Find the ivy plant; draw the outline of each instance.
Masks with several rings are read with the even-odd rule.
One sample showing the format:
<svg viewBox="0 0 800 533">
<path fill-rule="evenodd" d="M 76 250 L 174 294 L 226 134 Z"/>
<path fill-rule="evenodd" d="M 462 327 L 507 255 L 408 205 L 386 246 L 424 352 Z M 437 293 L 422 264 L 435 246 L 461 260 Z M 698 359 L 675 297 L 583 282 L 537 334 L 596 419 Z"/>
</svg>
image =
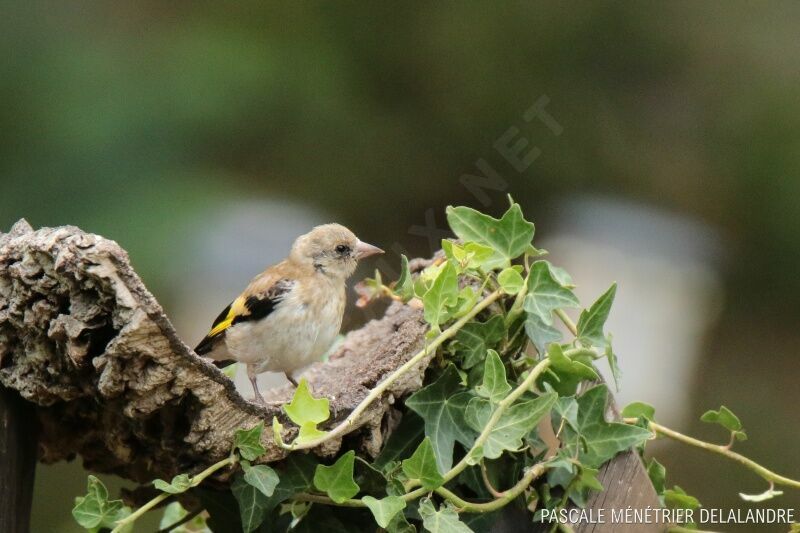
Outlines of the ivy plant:
<svg viewBox="0 0 800 533">
<path fill-rule="evenodd" d="M 626 407 L 618 420 L 607 417 L 611 391 L 599 374 L 597 364 L 606 364 L 615 382 L 621 372 L 606 324 L 618 289 L 614 283 L 584 309 L 568 272 L 544 259 L 546 252 L 534 247 L 535 224 L 525 219 L 521 207 L 514 201 L 499 219 L 466 207 L 447 207 L 447 221 L 458 239 L 442 241 L 442 251 L 423 271 L 412 273 L 403 255 L 399 280 L 387 286 L 379 275 L 363 283 L 360 304 L 384 296 L 419 307 L 430 329 L 424 347 L 374 387 L 343 421 L 333 424 L 327 398 L 315 398 L 303 379 L 284 411 L 296 437 L 285 443 L 284 423 L 275 418 L 267 435 L 263 423 L 236 431 L 230 456 L 196 474 L 182 473 L 170 480 L 154 480 L 158 495 L 136 511 L 109 497 L 107 489 L 96 477 L 90 476 L 86 495 L 77 499 L 72 515 L 88 531 L 129 531 L 138 517 L 171 499 L 162 519 L 162 531 L 311 531 L 324 522 L 329 529 L 357 532 L 382 528 L 391 533 L 425 530 L 434 533 L 487 531 L 507 505 L 524 509 L 535 522 L 543 512 L 585 505 L 592 492 L 605 490 L 597 477 L 600 467 L 625 450 L 643 451 L 646 442 L 656 437 L 670 438 L 732 459 L 764 479 L 770 485 L 763 494 L 740 496 L 753 503 L 781 495 L 776 484 L 800 489 L 800 482 L 779 475 L 731 450 L 735 442 L 747 438 L 740 419 L 726 406 L 705 413 L 701 420 L 718 425 L 730 435 L 725 444 L 712 444 L 687 436 L 657 423 L 655 408 L 639 401 Z M 436 352 L 420 389 L 397 404 L 404 417 L 375 458 L 344 446 L 333 458 L 319 459 L 306 451 L 342 437 L 391 384 Z M 667 488 L 665 468 L 652 457 L 644 464 L 663 505 L 694 510 L 701 504 L 679 487 Z M 287 458 L 269 466 L 261 461 L 267 437 L 286 450 Z M 203 480 L 226 468 L 232 475 L 228 492 L 203 487 Z M 177 503 L 184 492 L 192 492 L 199 504 L 190 512 Z"/>
</svg>

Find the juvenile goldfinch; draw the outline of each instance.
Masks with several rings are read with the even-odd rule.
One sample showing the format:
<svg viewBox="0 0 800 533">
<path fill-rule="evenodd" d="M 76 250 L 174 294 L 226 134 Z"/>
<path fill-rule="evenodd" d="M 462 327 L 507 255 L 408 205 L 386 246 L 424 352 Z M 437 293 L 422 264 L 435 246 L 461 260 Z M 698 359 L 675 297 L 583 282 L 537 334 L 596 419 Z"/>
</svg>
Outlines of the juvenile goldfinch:
<svg viewBox="0 0 800 533">
<path fill-rule="evenodd" d="M 254 389 L 256 401 L 263 404 L 264 400 L 259 391 L 256 378 L 259 373 L 270 371 L 282 372 L 296 385 L 293 373 L 317 360 L 330 348 L 341 327 L 345 305 L 345 281 L 355 270 L 358 260 L 375 254 L 384 253 L 381 249 L 361 241 L 348 229 L 338 224 L 327 224 L 316 227 L 308 233 L 297 238 L 292 247 L 288 258 L 268 268 L 252 280 L 247 287 L 214 321 L 210 331 L 195 349 L 196 353 L 214 360 L 216 365 L 222 367 L 237 361 L 246 364 L 248 376 Z"/>
</svg>

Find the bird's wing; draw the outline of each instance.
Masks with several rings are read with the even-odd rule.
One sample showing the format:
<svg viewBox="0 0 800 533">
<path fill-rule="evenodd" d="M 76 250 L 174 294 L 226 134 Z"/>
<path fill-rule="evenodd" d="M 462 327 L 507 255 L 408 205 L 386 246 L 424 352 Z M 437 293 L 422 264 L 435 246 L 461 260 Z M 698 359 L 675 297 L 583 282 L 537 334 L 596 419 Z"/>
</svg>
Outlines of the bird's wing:
<svg viewBox="0 0 800 533">
<path fill-rule="evenodd" d="M 220 338 L 227 329 L 238 323 L 266 318 L 294 287 L 297 282 L 288 278 L 280 278 L 271 280 L 260 277 L 253 280 L 246 290 L 221 312 L 213 323 L 211 329 L 204 339 L 195 348 L 196 353 L 203 355 L 211 351 L 216 340 Z"/>
</svg>

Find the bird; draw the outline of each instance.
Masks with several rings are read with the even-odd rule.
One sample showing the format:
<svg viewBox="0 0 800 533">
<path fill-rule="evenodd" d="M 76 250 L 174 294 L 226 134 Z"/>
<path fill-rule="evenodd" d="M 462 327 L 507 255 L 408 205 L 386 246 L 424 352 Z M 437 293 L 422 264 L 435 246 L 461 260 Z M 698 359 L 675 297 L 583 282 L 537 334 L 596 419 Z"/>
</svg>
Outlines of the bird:
<svg viewBox="0 0 800 533">
<path fill-rule="evenodd" d="M 380 248 L 361 241 L 351 230 L 339 224 L 332 223 L 317 226 L 295 240 L 286 259 L 269 267 L 253 278 L 241 294 L 216 317 L 208 333 L 195 348 L 196 354 L 212 359 L 215 365 L 221 368 L 237 362 L 244 363 L 258 403 L 264 406 L 265 402 L 258 388 L 257 375 L 264 372 L 282 372 L 293 385 L 299 386 L 293 374 L 324 356 L 338 335 L 342 322 L 346 300 L 346 281 L 354 272 L 359 260 L 384 252 Z"/>
</svg>

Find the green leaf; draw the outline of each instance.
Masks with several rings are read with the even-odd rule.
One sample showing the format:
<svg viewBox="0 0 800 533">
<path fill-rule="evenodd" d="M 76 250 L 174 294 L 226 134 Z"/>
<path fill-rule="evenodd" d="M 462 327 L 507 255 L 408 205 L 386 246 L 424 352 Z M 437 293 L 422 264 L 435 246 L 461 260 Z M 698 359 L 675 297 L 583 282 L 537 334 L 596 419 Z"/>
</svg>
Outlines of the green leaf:
<svg viewBox="0 0 800 533">
<path fill-rule="evenodd" d="M 705 413 L 701 416 L 701 421 L 718 424 L 731 432 L 742 431 L 742 425 L 740 419 L 731 411 L 726 406 L 721 406 L 718 411 L 710 410 Z"/>
<path fill-rule="evenodd" d="M 388 440 L 379 454 L 374 460 L 373 465 L 377 468 L 385 471 L 387 465 L 394 461 L 398 461 L 411 455 L 424 437 L 424 422 L 416 413 L 409 411 L 403 415 L 400 425 L 392 432 Z"/>
<path fill-rule="evenodd" d="M 359 486 L 353 480 L 355 452 L 351 450 L 340 457 L 334 464 L 329 466 L 321 465 L 317 466 L 313 481 L 314 485 L 317 489 L 326 493 L 335 503 L 341 503 L 357 494 L 359 490 Z"/>
<path fill-rule="evenodd" d="M 270 467 L 266 465 L 258 465 L 252 466 L 246 461 L 242 461 L 242 465 L 244 473 L 243 478 L 246 482 L 262 492 L 267 497 L 271 497 L 280 480 L 276 472 Z"/>
<path fill-rule="evenodd" d="M 259 489 L 245 481 L 243 476 L 239 475 L 234 480 L 231 486 L 231 490 L 239 505 L 239 510 L 243 531 L 247 533 L 256 529 L 262 524 L 269 510 L 268 499 Z"/>
<path fill-rule="evenodd" d="M 683 489 L 676 485 L 673 489 L 668 489 L 664 491 L 664 501 L 668 508 L 675 509 L 685 509 L 696 510 L 701 507 L 699 500 L 696 498 L 687 494 Z"/>
<path fill-rule="evenodd" d="M 87 495 L 75 498 L 75 505 L 72 510 L 73 517 L 79 525 L 87 529 L 106 528 L 111 529 L 115 526 L 117 521 L 121 520 L 131 514 L 131 509 L 123 504 L 122 500 L 108 500 L 108 491 L 104 484 L 95 476 L 89 474 L 87 482 Z M 132 525 L 125 528 L 124 531 L 128 532 L 132 530 Z"/>
<path fill-rule="evenodd" d="M 530 248 L 535 230 L 534 224 L 525 220 L 519 205 L 514 203 L 499 220 L 467 207 L 456 207 L 448 206 L 446 212 L 449 226 L 459 238 L 465 241 L 473 241 L 492 248 L 494 252 L 492 258 L 484 263 L 484 268 L 489 270 L 508 266 L 511 260 L 520 256 Z"/>
<path fill-rule="evenodd" d="M 414 291 L 412 277 L 410 272 L 408 260 L 406 256 L 401 254 L 401 268 L 400 275 L 393 288 L 394 292 L 405 301 L 406 301 L 414 297 Z"/>
<path fill-rule="evenodd" d="M 453 506 L 448 502 L 444 504 L 437 510 L 432 502 L 429 498 L 424 498 L 420 501 L 419 508 L 419 513 L 423 521 L 423 527 L 428 531 L 432 533 L 472 533 L 471 529 L 459 520 L 458 514 Z"/>
<path fill-rule="evenodd" d="M 632 425 L 606 421 L 605 416 L 608 400 L 608 388 L 604 385 L 599 385 L 590 389 L 577 399 L 579 408 L 577 421 L 578 428 L 574 429 L 567 426 L 563 428 L 562 439 L 568 452 L 586 466 L 592 468 L 597 468 L 612 458 L 620 452 L 639 445 L 652 437 L 651 431 Z"/>
<path fill-rule="evenodd" d="M 423 487 L 429 490 L 433 490 L 441 486 L 444 480 L 438 469 L 435 454 L 429 437 L 425 437 L 417 449 L 411 457 L 402 462 L 402 470 L 409 479 L 418 479 L 421 483 Z"/>
<path fill-rule="evenodd" d="M 454 365 L 450 364 L 435 382 L 419 390 L 406 400 L 406 406 L 421 416 L 425 422 L 425 434 L 430 437 L 436 457 L 439 470 L 443 472 L 451 468 L 455 440 L 468 447 L 474 440 L 474 434 L 465 426 L 464 413 L 467 404 L 472 396 L 464 390 L 461 384 L 461 378 Z"/>
<path fill-rule="evenodd" d="M 506 378 L 506 371 L 502 361 L 496 351 L 490 349 L 485 360 L 483 380 L 482 384 L 475 388 L 477 394 L 486 398 L 495 403 L 497 403 L 507 396 L 511 389 Z"/>
<path fill-rule="evenodd" d="M 622 409 L 621 416 L 624 418 L 643 418 L 650 421 L 655 420 L 655 408 L 651 405 L 644 402 L 636 401 L 629 404 Z"/>
<path fill-rule="evenodd" d="M 503 317 L 498 314 L 493 316 L 484 323 L 478 322 L 470 322 L 466 324 L 456 333 L 455 338 L 458 348 L 458 353 L 464 358 L 461 366 L 465 369 L 471 368 L 483 360 L 489 348 L 495 347 L 503 338 L 505 334 L 505 326 Z"/>
<path fill-rule="evenodd" d="M 170 483 L 160 479 L 154 480 L 154 487 L 157 489 L 170 494 L 177 494 L 187 491 L 191 486 L 191 478 L 186 474 L 179 474 L 174 477 Z"/>
<path fill-rule="evenodd" d="M 464 242 L 460 244 L 447 239 L 442 239 L 442 248 L 448 260 L 458 267 L 461 270 L 476 270 L 481 269 L 490 270 L 485 267 L 491 260 L 494 254 L 494 250 L 487 246 L 474 242 Z"/>
<path fill-rule="evenodd" d="M 455 305 L 458 300 L 459 291 L 458 286 L 457 273 L 455 268 L 449 261 L 439 272 L 430 288 L 425 293 L 422 298 L 423 302 L 425 320 L 438 331 L 438 325 L 447 320 L 450 314 L 447 311 L 447 307 Z"/>
<path fill-rule="evenodd" d="M 388 533 L 416 533 L 417 531 L 416 527 L 410 524 L 403 513 L 397 513 L 391 521 L 386 529 Z"/>
<path fill-rule="evenodd" d="M 165 530 L 178 522 L 185 517 L 188 513 L 178 501 L 169 504 L 165 508 L 159 523 L 159 530 Z M 205 514 L 200 514 L 180 526 L 170 529 L 170 533 L 213 533 L 206 523 Z"/>
<path fill-rule="evenodd" d="M 578 384 L 586 380 L 596 380 L 600 377 L 591 365 L 591 360 L 588 355 L 577 355 L 570 358 L 565 355 L 562 346 L 556 343 L 551 343 L 548 347 L 548 357 L 551 362 L 548 375 L 543 376 L 542 381 L 549 383 L 560 395 L 569 395 L 574 394 L 577 389 Z M 551 372 L 556 377 L 555 381 L 550 379 Z"/>
<path fill-rule="evenodd" d="M 606 343 L 606 338 L 603 331 L 604 326 L 610 312 L 615 297 L 617 286 L 615 283 L 593 303 L 590 308 L 581 312 L 577 325 L 578 337 L 579 341 L 588 346 L 595 346 L 604 347 Z"/>
<path fill-rule="evenodd" d="M 559 397 L 553 407 L 553 411 L 558 415 L 558 419 L 553 421 L 560 425 L 562 419 L 574 429 L 578 428 L 577 416 L 578 412 L 578 403 L 574 397 Z"/>
<path fill-rule="evenodd" d="M 579 302 L 572 290 L 560 284 L 556 279 L 551 270 L 551 266 L 548 261 L 541 260 L 535 262 L 531 267 L 528 279 L 528 291 L 523 308 L 529 314 L 535 315 L 548 326 L 553 324 L 552 312 L 557 309 L 568 307 L 579 307 Z"/>
<path fill-rule="evenodd" d="M 612 337 L 610 333 L 606 337 L 606 342 L 604 350 L 604 354 L 607 360 L 617 392 L 619 392 L 620 388 L 621 371 L 618 364 L 618 360 L 616 354 L 613 350 L 612 343 Z"/>
<path fill-rule="evenodd" d="M 661 495 L 665 492 L 666 470 L 664 466 L 658 462 L 655 458 L 651 458 L 647 465 L 647 473 L 655 489 L 657 494 Z"/>
<path fill-rule="evenodd" d="M 540 354 L 546 353 L 547 345 L 553 342 L 559 342 L 562 338 L 562 333 L 557 329 L 551 325 L 546 324 L 537 314 L 526 313 L 525 330 L 529 338 Z"/>
<path fill-rule="evenodd" d="M 579 490 L 584 490 L 588 489 L 598 491 L 603 491 L 604 487 L 597 478 L 599 471 L 598 469 L 590 468 L 585 466 L 581 466 L 579 475 L 576 481 L 576 488 Z"/>
<path fill-rule="evenodd" d="M 534 428 L 550 411 L 558 397 L 557 393 L 546 393 L 534 399 L 523 401 L 513 405 L 504 412 L 490 433 L 485 443 L 480 454 L 470 458 L 471 463 L 477 462 L 481 455 L 486 458 L 493 459 L 499 458 L 504 450 L 517 451 L 522 447 L 522 438 Z M 481 398 L 473 398 L 469 403 L 466 410 L 466 421 L 474 429 L 479 432 L 486 428 L 495 409 L 490 402 Z"/>
<path fill-rule="evenodd" d="M 524 280 L 520 273 L 515 268 L 506 268 L 498 274 L 498 282 L 501 288 L 506 294 L 513 295 L 518 293 L 524 285 Z"/>
<path fill-rule="evenodd" d="M 305 422 L 299 429 L 298 435 L 296 439 L 296 443 L 303 444 L 314 440 L 324 436 L 327 432 L 320 430 L 316 427 L 316 423 L 312 422 Z"/>
<path fill-rule="evenodd" d="M 325 397 L 317 399 L 312 396 L 307 381 L 304 377 L 300 381 L 294 393 L 292 400 L 289 404 L 284 405 L 284 410 L 289 418 L 297 425 L 301 427 L 309 423 L 313 424 L 315 429 L 317 424 L 322 423 L 328 419 L 330 415 L 329 410 L 329 400 Z"/>
<path fill-rule="evenodd" d="M 240 456 L 249 461 L 253 461 L 265 453 L 267 451 L 261 443 L 261 438 L 264 427 L 263 420 L 256 425 L 248 430 L 240 429 L 235 432 L 234 437 L 234 449 L 238 449 Z"/>
<path fill-rule="evenodd" d="M 381 499 L 377 499 L 371 496 L 365 496 L 361 499 L 371 511 L 378 525 L 383 528 L 387 528 L 394 517 L 402 510 L 406 507 L 406 501 L 397 496 L 388 496 Z"/>
<path fill-rule="evenodd" d="M 299 492 L 305 492 L 312 488 L 317 463 L 309 454 L 295 453 L 291 453 L 283 463 L 283 467 L 280 472 L 280 480 L 267 504 L 268 509 L 271 509 Z"/>
</svg>

